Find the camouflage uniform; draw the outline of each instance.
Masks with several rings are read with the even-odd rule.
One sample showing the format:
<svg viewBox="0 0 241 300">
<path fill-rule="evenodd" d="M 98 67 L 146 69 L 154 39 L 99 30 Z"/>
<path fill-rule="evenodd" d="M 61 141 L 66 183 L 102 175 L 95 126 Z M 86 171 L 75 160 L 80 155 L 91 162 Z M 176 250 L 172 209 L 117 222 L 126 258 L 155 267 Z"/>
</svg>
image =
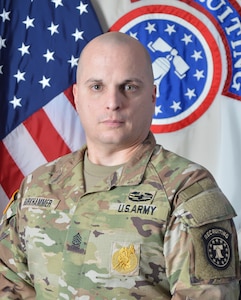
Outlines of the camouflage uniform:
<svg viewBox="0 0 241 300">
<path fill-rule="evenodd" d="M 83 163 L 85 148 L 39 168 L 25 179 L 18 194 L 17 200 L 12 203 L 1 221 L 0 244 L 0 299 L 65 299 L 86 300 L 111 299 L 115 300 L 132 299 L 172 299 L 237 300 L 239 293 L 238 281 L 239 269 L 236 234 L 232 219 L 236 214 L 207 170 L 156 145 L 153 135 L 149 134 L 146 140 L 133 158 L 125 165 L 87 192 L 84 188 Z"/>
</svg>

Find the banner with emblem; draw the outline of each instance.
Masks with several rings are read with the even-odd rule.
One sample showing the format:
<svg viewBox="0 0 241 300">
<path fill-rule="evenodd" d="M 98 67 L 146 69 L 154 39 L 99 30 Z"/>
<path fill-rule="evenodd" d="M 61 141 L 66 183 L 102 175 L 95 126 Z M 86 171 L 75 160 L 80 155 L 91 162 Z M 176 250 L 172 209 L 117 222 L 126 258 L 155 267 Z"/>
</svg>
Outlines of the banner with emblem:
<svg viewBox="0 0 241 300">
<path fill-rule="evenodd" d="M 239 204 L 241 191 L 240 181 L 241 175 L 241 163 L 239 158 L 241 151 L 241 42 L 240 30 L 241 12 L 239 3 L 233 0 L 229 1 L 182 1 L 172 0 L 168 1 L 142 0 L 138 1 L 124 0 L 91 0 L 94 6 L 104 31 L 121 31 L 137 39 L 145 45 L 151 55 L 157 93 L 157 101 L 155 113 L 153 117 L 152 130 L 155 134 L 158 142 L 166 148 L 203 165 L 212 173 L 220 186 L 233 205 L 238 215 L 235 219 L 241 241 L 241 209 Z"/>
</svg>

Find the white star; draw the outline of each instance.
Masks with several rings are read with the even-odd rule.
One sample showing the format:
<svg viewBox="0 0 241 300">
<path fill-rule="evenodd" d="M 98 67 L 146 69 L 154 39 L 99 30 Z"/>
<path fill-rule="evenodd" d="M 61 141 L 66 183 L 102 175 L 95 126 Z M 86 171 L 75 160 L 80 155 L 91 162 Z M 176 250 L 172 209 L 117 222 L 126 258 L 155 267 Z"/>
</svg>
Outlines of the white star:
<svg viewBox="0 0 241 300">
<path fill-rule="evenodd" d="M 156 117 L 159 113 L 163 113 L 163 111 L 161 109 L 161 105 L 157 106 L 155 106 L 155 113 Z"/>
<path fill-rule="evenodd" d="M 181 105 L 181 102 L 177 102 L 173 101 L 173 105 L 169 107 L 172 108 L 173 108 L 174 112 L 178 111 L 176 110 L 181 110 L 180 103 Z"/>
<path fill-rule="evenodd" d="M 83 41 L 83 36 L 82 36 L 84 32 L 85 31 L 80 31 L 77 29 L 74 31 L 76 32 L 71 35 L 75 37 L 75 41 L 79 40 L 77 39 L 82 39 Z"/>
<path fill-rule="evenodd" d="M 3 69 L 3 65 L 0 65 L 0 74 L 3 74 L 3 70 L 1 69 Z"/>
<path fill-rule="evenodd" d="M 68 60 L 68 64 L 69 62 L 71 64 L 71 68 L 73 68 L 73 67 L 78 65 L 78 59 L 80 58 L 76 58 L 72 55 L 70 60 Z"/>
<path fill-rule="evenodd" d="M 58 30 L 59 25 L 55 25 L 52 21 L 51 23 L 51 26 L 47 28 L 51 33 L 52 36 L 54 33 L 59 33 Z"/>
<path fill-rule="evenodd" d="M 57 8 L 59 6 L 63 6 L 62 0 L 52 0 L 52 4 L 53 2 L 55 4 L 55 8 Z"/>
<path fill-rule="evenodd" d="M 175 25 L 173 25 L 167 24 L 167 28 L 163 31 L 168 32 L 169 36 L 170 35 L 174 32 L 176 32 L 175 28 L 174 30 Z"/>
<path fill-rule="evenodd" d="M 137 36 L 137 32 L 133 33 L 134 32 L 130 32 L 129 35 L 134 38 L 138 40 Z"/>
<path fill-rule="evenodd" d="M 198 81 L 202 78 L 206 77 L 203 75 L 204 71 L 205 70 L 196 70 L 196 72 L 193 76 L 197 78 Z"/>
<path fill-rule="evenodd" d="M 28 48 L 29 50 L 30 45 L 25 45 L 23 42 L 22 45 L 20 48 L 17 49 L 21 52 L 22 57 L 24 54 L 30 54 Z"/>
<path fill-rule="evenodd" d="M 10 20 L 9 16 L 10 12 L 9 10 L 7 13 L 7 10 L 6 12 L 4 8 L 2 14 L 0 14 L 1 18 L 2 16 L 2 21 L 5 22 L 6 20 Z"/>
<path fill-rule="evenodd" d="M 201 54 L 201 51 L 198 51 L 194 50 L 194 54 L 190 57 L 192 57 L 196 60 L 194 61 L 198 61 L 198 59 L 202 59 L 203 58 Z"/>
<path fill-rule="evenodd" d="M 13 105 L 14 110 L 17 106 L 21 107 L 22 106 L 20 102 L 21 102 L 22 98 L 18 98 L 15 96 L 14 95 L 14 99 L 10 101 L 11 105 L 12 103 Z"/>
<path fill-rule="evenodd" d="M 20 70 L 17 71 L 17 74 L 14 75 L 15 78 L 17 78 L 17 82 L 20 82 L 21 80 L 25 81 L 24 74 L 25 76 L 25 72 L 20 72 Z"/>
<path fill-rule="evenodd" d="M 180 40 L 185 42 L 185 46 L 186 45 L 191 42 L 192 42 L 191 37 L 192 39 L 192 35 L 188 35 L 184 34 L 184 37 Z"/>
<path fill-rule="evenodd" d="M 50 82 L 50 78 L 46 78 L 44 75 L 42 78 L 43 79 L 38 82 L 42 85 L 42 89 L 43 89 L 48 86 L 49 87 L 50 87 L 49 80 Z"/>
<path fill-rule="evenodd" d="M 28 29 L 30 27 L 34 27 L 33 22 L 35 19 L 33 19 L 35 18 L 31 19 L 29 17 L 28 15 L 25 21 L 22 22 L 26 25 L 26 29 Z"/>
<path fill-rule="evenodd" d="M 187 89 L 187 93 L 185 93 L 185 96 L 188 96 L 189 100 L 193 97 L 196 97 L 195 90 L 196 89 L 192 89 L 192 90 L 188 88 Z"/>
<path fill-rule="evenodd" d="M 154 22 L 152 25 L 149 21 L 148 24 L 145 28 L 145 30 L 147 30 L 150 35 L 153 31 L 156 31 Z"/>
<path fill-rule="evenodd" d="M 6 44 L 5 43 L 6 39 L 3 39 L 0 35 L 0 49 L 2 49 L 2 47 L 6 48 Z"/>
<path fill-rule="evenodd" d="M 42 55 L 46 58 L 46 62 L 49 62 L 50 60 L 54 60 L 53 56 L 54 54 L 54 52 L 50 52 L 48 48 L 46 54 Z"/>
<path fill-rule="evenodd" d="M 88 13 L 87 8 L 88 4 L 83 4 L 82 0 L 81 2 L 80 0 L 80 5 L 77 7 L 76 8 L 80 10 L 80 14 L 81 16 L 84 12 L 87 13 Z"/>
</svg>

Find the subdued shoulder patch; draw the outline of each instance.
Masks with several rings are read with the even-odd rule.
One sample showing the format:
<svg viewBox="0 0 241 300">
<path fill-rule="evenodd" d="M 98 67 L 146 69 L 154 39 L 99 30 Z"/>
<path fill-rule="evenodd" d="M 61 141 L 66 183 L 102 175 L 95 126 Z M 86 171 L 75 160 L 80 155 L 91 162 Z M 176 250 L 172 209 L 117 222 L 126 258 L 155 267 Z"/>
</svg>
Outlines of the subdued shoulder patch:
<svg viewBox="0 0 241 300">
<path fill-rule="evenodd" d="M 198 228 L 190 228 L 190 233 L 192 237 L 193 244 L 194 250 L 195 255 L 191 257 L 191 266 L 193 266 L 194 276 L 192 282 L 197 284 L 203 282 L 217 281 L 221 278 L 226 278 L 227 279 L 236 277 L 236 255 L 234 243 L 235 243 L 230 222 L 229 219 L 225 221 L 218 222 L 215 224 L 210 224 L 202 226 Z"/>
<path fill-rule="evenodd" d="M 231 243 L 232 235 L 225 228 L 217 227 L 211 227 L 203 233 L 202 238 L 204 243 L 204 247 L 206 252 L 206 256 L 209 263 L 215 268 L 219 270 L 224 270 L 228 268 L 232 259 L 232 247 Z"/>
</svg>

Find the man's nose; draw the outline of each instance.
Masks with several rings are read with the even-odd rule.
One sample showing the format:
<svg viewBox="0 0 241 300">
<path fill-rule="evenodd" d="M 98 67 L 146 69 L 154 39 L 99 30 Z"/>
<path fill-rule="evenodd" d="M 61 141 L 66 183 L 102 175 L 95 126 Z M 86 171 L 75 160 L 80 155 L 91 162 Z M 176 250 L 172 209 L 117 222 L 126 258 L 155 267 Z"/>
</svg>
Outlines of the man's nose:
<svg viewBox="0 0 241 300">
<path fill-rule="evenodd" d="M 106 104 L 106 108 L 109 110 L 117 110 L 121 108 L 122 98 L 123 97 L 118 89 L 114 88 L 112 89 L 110 89 L 107 96 Z"/>
</svg>

